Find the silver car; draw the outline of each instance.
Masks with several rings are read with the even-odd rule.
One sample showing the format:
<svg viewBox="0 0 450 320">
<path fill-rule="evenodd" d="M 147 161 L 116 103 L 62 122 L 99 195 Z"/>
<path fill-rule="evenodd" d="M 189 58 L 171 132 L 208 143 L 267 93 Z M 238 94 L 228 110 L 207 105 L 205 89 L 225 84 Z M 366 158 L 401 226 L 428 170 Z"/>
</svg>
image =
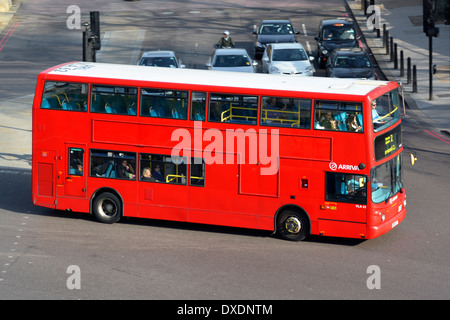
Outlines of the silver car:
<svg viewBox="0 0 450 320">
<path fill-rule="evenodd" d="M 157 50 L 159 51 L 149 51 L 143 53 L 139 62 L 138 65 L 147 66 L 161 67 L 178 68 L 184 68 L 185 66 L 181 61 L 181 60 L 177 58 L 176 54 L 172 51 L 163 51 Z"/>
<path fill-rule="evenodd" d="M 256 72 L 257 62 L 253 61 L 250 57 L 245 49 L 216 49 L 213 53 L 210 59 L 206 65 L 210 70 L 225 71 L 230 71 L 252 73 Z"/>
<path fill-rule="evenodd" d="M 302 45 L 299 43 L 274 43 L 268 45 L 262 58 L 262 68 L 264 73 L 277 74 L 304 76 L 313 76 L 313 67 L 311 62 L 314 58 L 308 56 Z"/>
</svg>

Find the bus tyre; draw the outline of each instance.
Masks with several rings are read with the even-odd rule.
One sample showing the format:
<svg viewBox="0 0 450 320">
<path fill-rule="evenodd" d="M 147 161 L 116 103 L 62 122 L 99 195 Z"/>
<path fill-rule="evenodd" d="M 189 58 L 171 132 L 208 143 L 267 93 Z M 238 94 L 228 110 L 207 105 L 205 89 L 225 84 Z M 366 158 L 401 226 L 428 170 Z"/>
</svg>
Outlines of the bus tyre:
<svg viewBox="0 0 450 320">
<path fill-rule="evenodd" d="M 310 227 L 309 224 L 309 220 L 306 214 L 290 210 L 286 210 L 279 214 L 277 220 L 277 229 L 281 237 L 287 240 L 294 241 L 300 241 L 305 239 L 309 234 Z"/>
<path fill-rule="evenodd" d="M 117 196 L 113 194 L 108 192 L 104 192 L 97 196 L 94 200 L 93 207 L 93 211 L 94 215 L 99 222 L 111 224 L 117 222 L 121 217 L 122 212 L 121 207 L 121 203 Z"/>
</svg>

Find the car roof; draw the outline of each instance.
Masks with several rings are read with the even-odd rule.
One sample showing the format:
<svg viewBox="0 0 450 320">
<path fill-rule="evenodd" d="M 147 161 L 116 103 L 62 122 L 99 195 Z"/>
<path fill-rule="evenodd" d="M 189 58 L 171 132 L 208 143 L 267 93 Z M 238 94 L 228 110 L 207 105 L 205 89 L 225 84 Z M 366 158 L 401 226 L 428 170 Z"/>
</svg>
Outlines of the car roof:
<svg viewBox="0 0 450 320">
<path fill-rule="evenodd" d="M 154 51 L 148 51 L 143 53 L 142 56 L 143 57 L 163 57 L 167 56 L 168 57 L 175 56 L 175 54 L 173 51 L 165 50 L 158 50 Z"/>
<path fill-rule="evenodd" d="M 269 23 L 291 23 L 291 21 L 289 20 L 264 20 L 260 23 L 262 24 Z"/>
<path fill-rule="evenodd" d="M 354 25 L 354 24 L 353 20 L 346 18 L 325 18 L 327 19 L 322 19 L 321 24 L 322 26 L 327 25 L 331 25 L 335 24 L 340 23 L 347 25 Z"/>
<path fill-rule="evenodd" d="M 286 49 L 295 48 L 304 49 L 304 47 L 299 43 L 273 43 L 269 44 L 271 45 L 273 49 Z"/>
<path fill-rule="evenodd" d="M 244 54 L 248 55 L 248 51 L 247 53 L 246 49 L 234 48 L 230 48 L 228 49 L 216 49 L 214 53 L 214 55 L 229 55 Z"/>
</svg>

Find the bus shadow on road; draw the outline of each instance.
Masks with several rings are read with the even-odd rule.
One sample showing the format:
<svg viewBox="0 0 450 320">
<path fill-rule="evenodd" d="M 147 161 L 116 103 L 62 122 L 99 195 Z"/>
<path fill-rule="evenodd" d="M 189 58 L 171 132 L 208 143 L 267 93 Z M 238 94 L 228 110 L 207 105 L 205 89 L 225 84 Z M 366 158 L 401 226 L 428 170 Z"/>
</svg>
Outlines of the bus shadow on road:
<svg viewBox="0 0 450 320">
<path fill-rule="evenodd" d="M 263 230 L 241 228 L 224 226 L 183 222 L 162 220 L 150 219 L 130 218 L 126 217 L 121 219 L 119 223 L 129 225 L 144 226 L 151 227 L 172 229 L 173 230 L 201 232 L 223 234 L 259 238 L 272 239 L 278 241 L 278 240 L 287 243 L 293 243 L 283 239 L 277 234 L 271 231 Z M 314 243 L 329 244 L 345 246 L 356 246 L 367 240 L 364 239 L 360 239 L 340 238 L 310 235 L 304 242 L 298 242 L 300 246 L 303 243 Z"/>
</svg>

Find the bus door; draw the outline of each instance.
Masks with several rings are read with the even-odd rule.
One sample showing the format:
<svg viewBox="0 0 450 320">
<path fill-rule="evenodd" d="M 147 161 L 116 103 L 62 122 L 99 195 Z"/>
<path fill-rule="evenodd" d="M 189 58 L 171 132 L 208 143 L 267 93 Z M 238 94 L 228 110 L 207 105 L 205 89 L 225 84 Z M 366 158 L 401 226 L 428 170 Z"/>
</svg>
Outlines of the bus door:
<svg viewBox="0 0 450 320">
<path fill-rule="evenodd" d="M 35 197 L 34 202 L 39 205 L 52 208 L 55 208 L 56 190 L 56 151 L 50 150 L 36 150 L 35 154 L 36 160 L 35 164 L 37 167 L 36 174 Z"/>
<path fill-rule="evenodd" d="M 87 173 L 86 158 L 86 147 L 83 145 L 66 144 L 66 148 L 67 152 L 66 161 L 64 164 L 65 168 L 58 167 L 58 177 L 60 182 L 65 185 L 65 196 L 86 198 L 86 179 Z M 66 170 L 65 180 L 63 175 L 59 174 Z"/>
</svg>

